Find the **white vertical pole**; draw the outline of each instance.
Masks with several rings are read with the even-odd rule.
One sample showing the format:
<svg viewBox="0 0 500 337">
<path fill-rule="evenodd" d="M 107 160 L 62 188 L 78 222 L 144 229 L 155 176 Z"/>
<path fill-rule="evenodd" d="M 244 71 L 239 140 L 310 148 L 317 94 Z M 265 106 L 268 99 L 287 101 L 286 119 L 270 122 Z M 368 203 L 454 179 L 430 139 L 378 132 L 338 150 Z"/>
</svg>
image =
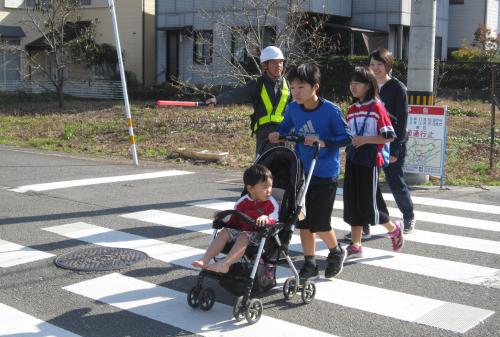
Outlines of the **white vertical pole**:
<svg viewBox="0 0 500 337">
<path fill-rule="evenodd" d="M 125 105 L 125 109 L 126 117 L 128 122 L 128 126 L 129 140 L 131 145 L 130 148 L 133 160 L 135 165 L 138 165 L 136 145 L 136 139 L 134 135 L 131 115 L 130 110 L 129 102 L 124 69 L 121 48 L 118 28 L 115 9 L 114 0 L 108 0 L 109 8 L 111 13 L 114 32 L 115 42 L 120 72 L 121 81 Z"/>
</svg>

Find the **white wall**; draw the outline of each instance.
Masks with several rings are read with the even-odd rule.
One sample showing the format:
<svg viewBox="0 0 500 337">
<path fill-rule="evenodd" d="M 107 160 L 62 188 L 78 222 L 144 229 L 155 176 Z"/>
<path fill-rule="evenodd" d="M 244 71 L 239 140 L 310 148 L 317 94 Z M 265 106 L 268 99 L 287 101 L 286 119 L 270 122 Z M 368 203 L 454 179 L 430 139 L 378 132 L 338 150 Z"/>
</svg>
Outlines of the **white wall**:
<svg viewBox="0 0 500 337">
<path fill-rule="evenodd" d="M 474 38 L 474 32 L 477 28 L 479 24 L 484 23 L 485 15 L 485 6 L 486 2 L 491 0 L 465 0 L 463 5 L 449 5 L 449 12 L 448 37 L 448 48 L 459 48 L 464 40 L 472 42 Z"/>
<path fill-rule="evenodd" d="M 320 13 L 339 16 L 350 17 L 352 9 L 352 0 L 308 0 L 305 6 L 306 10 L 310 12 L 316 13 Z"/>
<path fill-rule="evenodd" d="M 368 28 L 389 32 L 389 25 L 409 25 L 411 13 L 411 0 L 352 0 L 352 21 L 353 25 Z"/>
<path fill-rule="evenodd" d="M 237 10 L 243 6 L 252 8 L 248 2 L 241 0 L 171 0 L 157 2 L 157 55 L 157 82 L 161 83 L 165 80 L 166 60 L 166 34 L 160 29 L 173 28 L 192 27 L 193 30 L 213 30 L 213 63 L 205 66 L 193 64 L 193 43 L 189 37 L 184 36 L 179 46 L 179 75 L 181 79 L 195 83 L 208 82 L 214 84 L 228 83 L 227 76 L 224 81 L 216 76 L 205 78 L 198 70 L 215 74 L 226 74 L 230 72 L 229 66 L 223 58 L 230 59 L 230 49 L 223 46 L 230 43 L 231 31 L 225 31 L 219 35 L 220 27 L 215 26 L 221 16 L 225 17 L 229 26 L 249 26 L 243 11 Z M 285 20 L 285 10 L 286 1 L 283 0 L 277 8 L 275 13 L 281 20 Z M 346 0 L 326 0 L 325 4 L 333 9 L 341 9 L 340 3 L 345 3 Z M 270 20 L 265 24 L 280 26 L 280 21 Z M 246 13 L 250 13 L 247 9 Z"/>
<path fill-rule="evenodd" d="M 436 6 L 437 6 L 436 21 L 436 31 L 435 35 L 442 37 L 442 47 L 441 60 L 446 60 L 447 56 L 448 36 L 449 12 L 449 0 L 438 0 Z"/>
<path fill-rule="evenodd" d="M 486 24 L 487 26 L 491 31 L 492 35 L 496 36 L 497 33 L 499 29 L 498 23 L 499 17 L 499 1 L 497 0 L 488 0 L 487 15 L 487 20 Z"/>
</svg>

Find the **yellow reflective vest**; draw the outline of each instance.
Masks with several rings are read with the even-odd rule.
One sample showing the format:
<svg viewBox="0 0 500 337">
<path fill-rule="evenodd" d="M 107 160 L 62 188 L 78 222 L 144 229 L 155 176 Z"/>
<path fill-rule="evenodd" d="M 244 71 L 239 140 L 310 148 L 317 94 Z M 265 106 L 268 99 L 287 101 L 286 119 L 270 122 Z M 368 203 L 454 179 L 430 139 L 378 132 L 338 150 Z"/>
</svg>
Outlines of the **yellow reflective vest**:
<svg viewBox="0 0 500 337">
<path fill-rule="evenodd" d="M 268 94 L 265 84 L 261 81 L 257 81 L 262 87 L 260 94 L 261 99 L 264 104 L 266 112 L 266 115 L 255 119 L 255 123 L 253 123 L 252 127 L 252 131 L 255 132 L 260 126 L 271 122 L 276 123 L 281 123 L 284 118 L 283 114 L 287 103 L 289 98 L 289 88 L 286 80 L 283 78 L 283 86 L 282 86 L 280 99 L 277 105 L 273 106 Z"/>
</svg>

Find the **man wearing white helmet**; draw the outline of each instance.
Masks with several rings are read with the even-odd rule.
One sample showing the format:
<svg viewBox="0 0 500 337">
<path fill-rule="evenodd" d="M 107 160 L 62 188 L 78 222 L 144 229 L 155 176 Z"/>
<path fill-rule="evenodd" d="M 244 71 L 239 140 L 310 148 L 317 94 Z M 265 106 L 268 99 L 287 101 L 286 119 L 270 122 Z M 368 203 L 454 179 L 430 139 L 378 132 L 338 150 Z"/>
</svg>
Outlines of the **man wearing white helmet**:
<svg viewBox="0 0 500 337">
<path fill-rule="evenodd" d="M 287 81 L 282 77 L 284 61 L 284 57 L 282 52 L 278 47 L 272 46 L 268 46 L 261 51 L 260 60 L 262 75 L 256 79 L 248 81 L 245 85 L 223 93 L 215 97 L 206 100 L 207 105 L 213 105 L 217 104 L 222 105 L 252 103 L 254 111 L 251 117 L 251 126 L 252 134 L 256 134 L 256 154 L 262 154 L 268 147 L 275 146 L 268 143 L 268 134 L 275 131 L 283 119 L 283 115 L 287 104 L 291 101 L 291 97 Z"/>
</svg>

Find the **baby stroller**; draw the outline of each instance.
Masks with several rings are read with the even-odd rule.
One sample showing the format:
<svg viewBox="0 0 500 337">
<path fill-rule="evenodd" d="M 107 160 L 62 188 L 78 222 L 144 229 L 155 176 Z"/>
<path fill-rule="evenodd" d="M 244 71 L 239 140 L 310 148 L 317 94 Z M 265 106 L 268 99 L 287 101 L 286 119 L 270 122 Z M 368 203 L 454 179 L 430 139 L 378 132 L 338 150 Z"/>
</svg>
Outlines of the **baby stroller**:
<svg viewBox="0 0 500 337">
<path fill-rule="evenodd" d="M 294 151 L 284 146 L 275 147 L 268 150 L 258 157 L 255 163 L 265 165 L 273 174 L 273 195 L 281 205 L 279 215 L 279 222 L 271 227 L 258 227 L 261 237 L 259 247 L 248 246 L 241 261 L 232 265 L 227 273 L 223 274 L 203 269 L 198 276 L 197 284 L 188 292 L 187 301 L 190 306 L 207 311 L 211 309 L 215 302 L 215 291 L 209 287 L 203 287 L 203 281 L 205 277 L 217 279 L 222 287 L 237 297 L 233 310 L 233 314 L 236 320 L 241 322 L 245 317 L 249 324 L 255 324 L 260 318 L 263 311 L 263 305 L 260 299 L 251 297 L 269 290 L 276 285 L 276 267 L 279 262 L 286 262 L 294 275 L 286 280 L 283 287 L 283 295 L 287 300 L 293 297 L 297 292 L 301 292 L 302 301 L 307 304 L 315 298 L 316 286 L 311 280 L 301 280 L 288 254 L 288 247 L 304 201 L 306 193 L 319 152 L 319 144 L 314 144 L 317 148 L 312 163 L 311 170 L 303 186 L 304 181 L 302 166 Z M 229 215 L 237 216 L 247 223 L 255 225 L 255 221 L 246 215 L 234 210 L 228 210 L 218 213 L 213 223 L 214 233 L 212 237 L 216 237 L 218 230 L 228 226 L 222 219 Z M 282 138 L 286 141 L 301 142 L 305 139 L 299 136 L 291 135 Z M 222 252 L 227 253 L 233 245 L 228 243 Z"/>
</svg>

